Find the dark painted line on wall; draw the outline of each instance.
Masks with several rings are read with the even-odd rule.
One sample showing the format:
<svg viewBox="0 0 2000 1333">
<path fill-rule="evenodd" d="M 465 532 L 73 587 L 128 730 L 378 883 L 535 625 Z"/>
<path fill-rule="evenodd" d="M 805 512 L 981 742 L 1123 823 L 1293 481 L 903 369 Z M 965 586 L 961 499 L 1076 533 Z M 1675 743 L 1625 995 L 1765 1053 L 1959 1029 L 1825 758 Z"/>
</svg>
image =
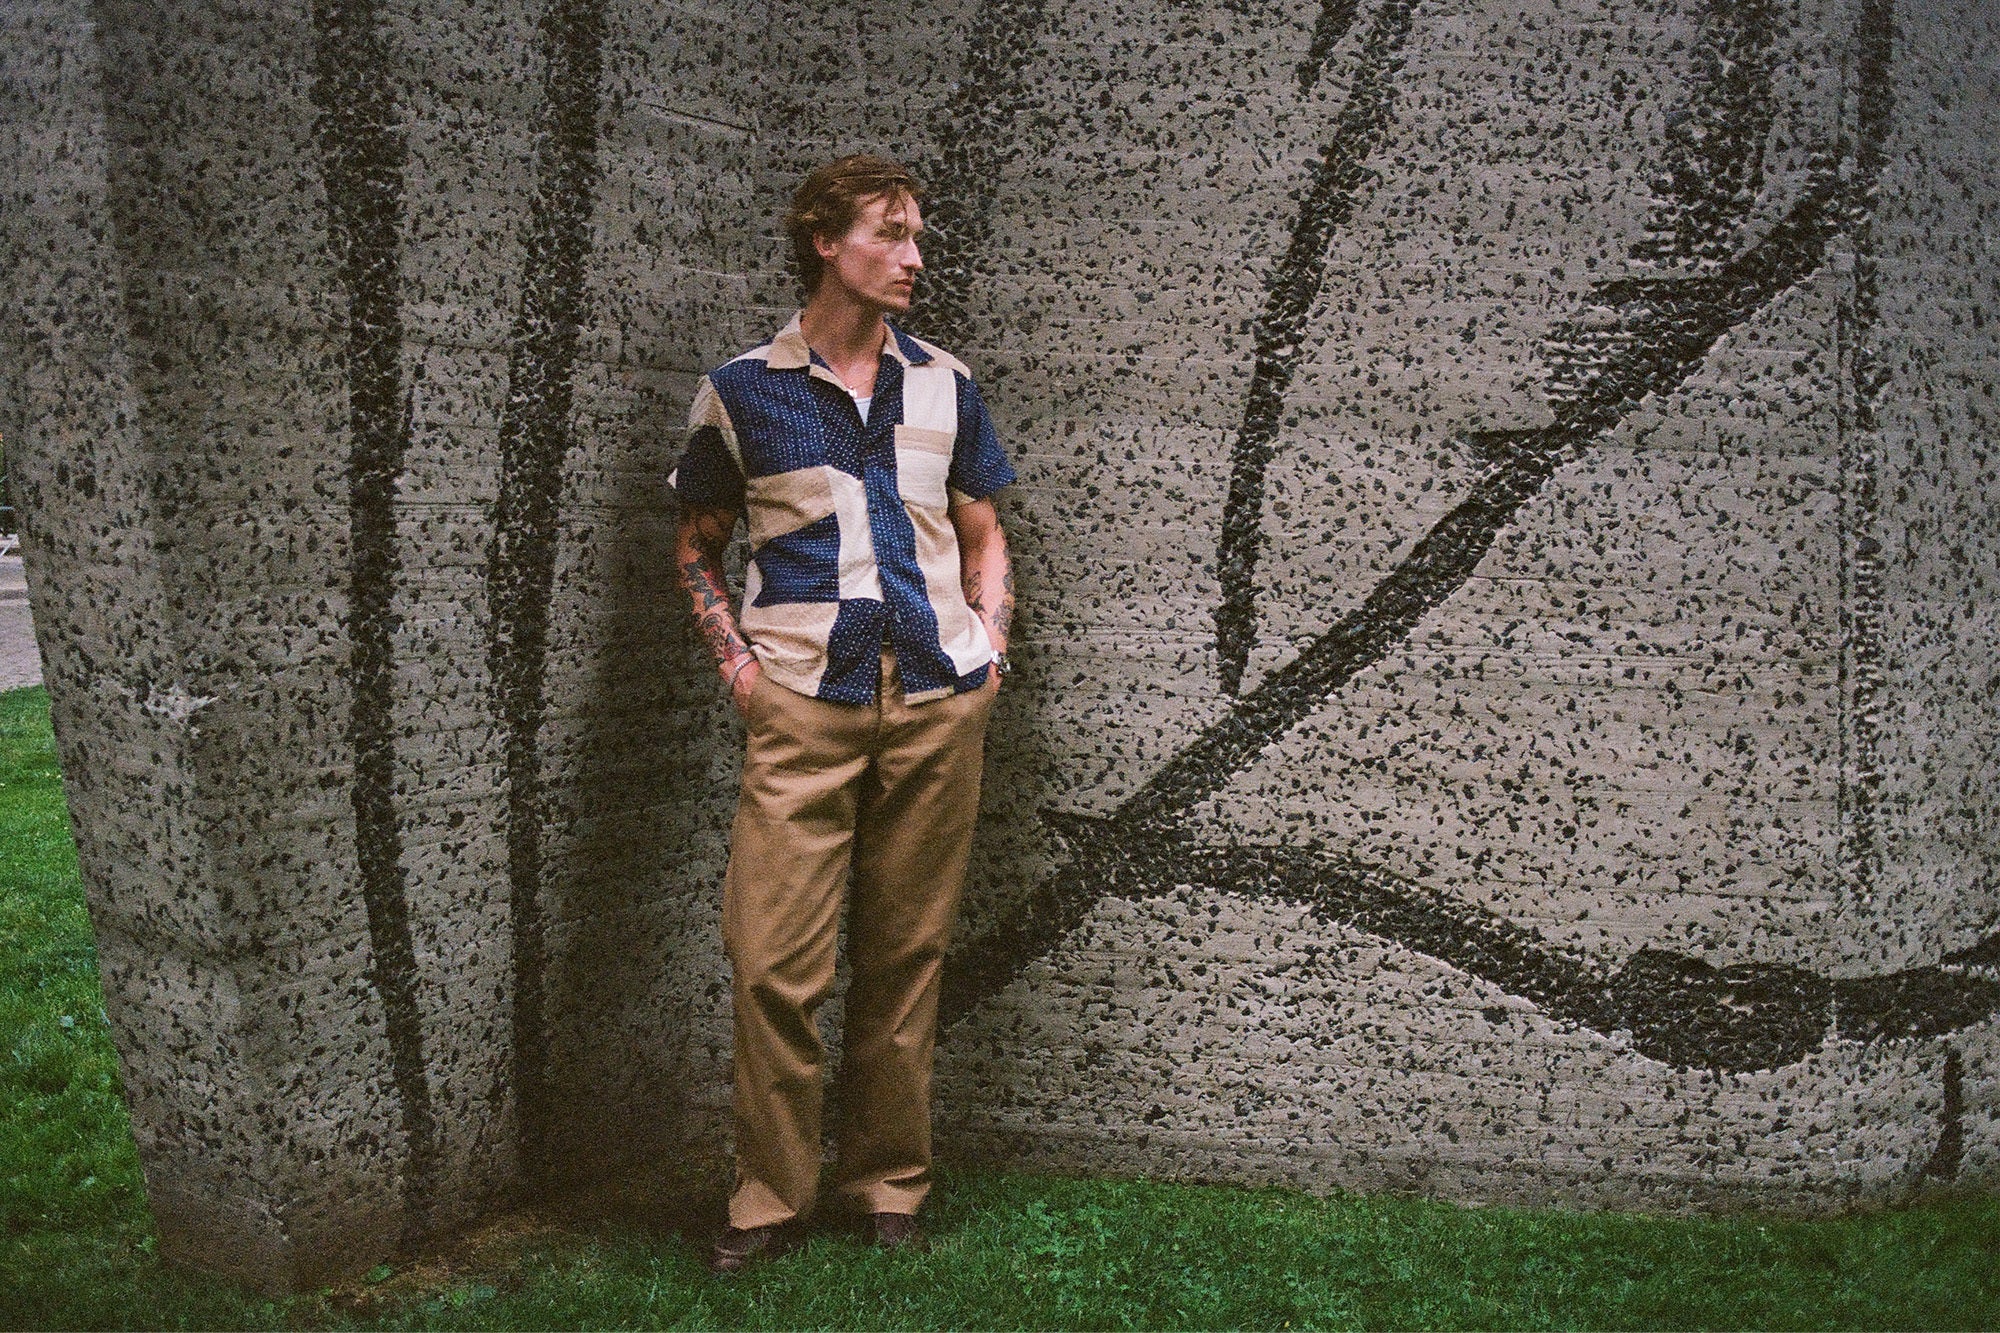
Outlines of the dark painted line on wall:
<svg viewBox="0 0 2000 1333">
<path fill-rule="evenodd" d="M 994 208 L 1002 169 L 1026 149 L 1026 140 L 1015 132 L 1018 114 L 1024 104 L 1026 75 L 1036 66 L 1035 48 L 1045 22 L 1044 0 L 993 0 L 976 8 L 962 72 L 952 95 L 933 121 L 946 131 L 933 159 L 919 171 L 927 191 L 925 266 L 922 291 L 908 325 L 918 335 L 958 350 L 970 341 L 977 271 L 991 244 Z"/>
<path fill-rule="evenodd" d="M 1301 96 L 1309 95 L 1326 71 L 1334 50 L 1350 29 L 1359 8 L 1359 0 L 1323 0 L 1320 13 L 1316 20 L 1308 51 L 1298 70 Z"/>
<path fill-rule="evenodd" d="M 1846 554 L 1841 570 L 1839 860 L 1848 903 L 1858 905 L 1867 901 L 1878 878 L 1880 857 L 1879 796 L 1884 777 L 1877 718 L 1883 684 L 1885 594 L 1880 531 L 1880 443 L 1878 406 L 1888 378 L 1876 359 L 1872 339 L 1879 315 L 1874 203 L 1880 187 L 1893 106 L 1888 71 L 1893 41 L 1893 19 L 1886 0 L 1872 0 L 1863 6 L 1854 56 L 1857 89 L 1856 132 L 1852 169 L 1862 195 L 1852 230 L 1854 265 L 1850 288 L 1836 315 L 1836 347 L 1846 372 L 1838 417 L 1841 486 L 1838 519 Z"/>
<path fill-rule="evenodd" d="M 1488 434 L 1474 441 L 1475 451 L 1503 458 L 1471 487 L 1467 498 L 1438 522 L 1367 598 L 1188 746 L 1127 802 L 1126 811 L 1140 821 L 1175 817 L 1211 792 L 1322 703 L 1327 696 L 1403 640 L 1421 616 L 1457 591 L 1514 514 L 1579 447 L 1616 426 L 1646 398 L 1670 393 L 1694 371 L 1719 339 L 1818 269 L 1856 202 L 1831 165 L 1816 174 L 1792 209 L 1757 243 L 1709 275 L 1686 278 L 1620 279 L 1595 285 L 1588 303 L 1617 312 L 1611 327 L 1577 324 L 1558 327 L 1544 348 L 1554 422 L 1542 430 Z"/>
<path fill-rule="evenodd" d="M 1994 1010 L 1990 997 L 1995 969 L 1990 965 L 1969 967 L 1948 955 L 1938 963 L 1870 977 L 1836 979 L 1828 983 L 1840 1035 L 1861 1042 L 1928 1039 L 1946 1036 L 1991 1016 Z M 2000 945 L 2000 932 L 1990 931 L 1972 947 L 1989 950 Z"/>
<path fill-rule="evenodd" d="M 1964 1113 L 1963 1068 L 1962 1056 L 1956 1048 L 1948 1048 L 1943 1071 L 1942 1104 L 1940 1108 L 1940 1130 L 1937 1145 L 1919 1173 L 1919 1181 L 1932 1180 L 1950 1183 L 1956 1180 L 1962 1168 L 1964 1145 L 1963 1117 Z"/>
<path fill-rule="evenodd" d="M 1264 481 L 1281 427 L 1284 402 L 1305 349 L 1311 312 L 1323 288 L 1332 235 L 1349 221 L 1373 175 L 1363 164 L 1384 142 L 1391 119 L 1395 75 L 1413 22 L 1414 0 L 1386 0 L 1363 43 L 1348 97 L 1302 195 L 1286 251 L 1268 278 L 1265 306 L 1258 324 L 1253 368 L 1241 424 L 1231 448 L 1231 472 L 1218 549 L 1220 600 L 1215 613 L 1217 659 L 1223 690 L 1234 695 L 1240 687 L 1258 625 L 1256 568 L 1261 553 Z M 1355 14 L 1355 0 L 1327 0 L 1315 30 L 1311 52 L 1301 71 L 1302 92 L 1309 91 Z"/>
<path fill-rule="evenodd" d="M 1102 887 L 1104 897 L 1149 897 L 1187 888 L 1303 907 L 1315 918 L 1390 939 L 1531 1002 L 1550 1017 L 1605 1034 L 1626 1033 L 1635 1051 L 1670 1065 L 1739 1072 L 1776 1068 L 1803 1058 L 1834 1036 L 1863 1041 L 1930 1039 L 1984 1021 L 2000 1011 L 2000 976 L 1944 964 L 1873 978 L 1833 981 L 1787 965 L 1743 964 L 1718 968 L 1696 957 L 1644 949 L 1614 968 L 1546 941 L 1540 934 L 1465 900 L 1403 879 L 1375 866 L 1309 848 L 1202 844 L 1168 829 L 1138 828 L 1119 821 L 1052 814 L 1049 819 L 1073 854 L 1072 870 Z"/>
<path fill-rule="evenodd" d="M 947 1024 L 966 1017 L 1053 949 L 1107 896 L 1155 894 L 1186 882 L 1205 855 L 1174 832 L 1182 819 L 1349 680 L 1403 642 L 1423 615 L 1457 592 L 1518 510 L 1560 466 L 1650 398 L 1671 392 L 1699 366 L 1718 340 L 1823 266 L 1830 243 L 1870 206 L 1872 177 L 1842 178 L 1837 154 L 1829 154 L 1790 210 L 1755 245 L 1698 277 L 1616 280 L 1595 286 L 1587 304 L 1616 311 L 1614 324 L 1580 323 L 1555 329 L 1546 347 L 1554 424 L 1542 430 L 1483 434 L 1471 441 L 1474 453 L 1496 460 L 1462 502 L 1438 522 L 1362 604 L 1232 707 L 1104 820 L 1051 813 L 1046 818 L 1071 852 L 997 928 L 954 953 L 942 1010 Z M 2000 1002 L 1994 979 L 1964 970 L 2000 947 L 1992 936 L 1936 966 L 1875 978 L 1832 980 L 1789 967 L 1750 965 L 1717 969 L 1702 960 L 1658 951 L 1642 951 L 1597 988 L 1590 961 L 1551 950 L 1529 933 L 1380 874 L 1271 849 L 1231 848 L 1226 863 L 1249 871 L 1209 874 L 1233 893 L 1306 902 L 1493 981 L 1566 1018 L 1608 1031 L 1628 1030 L 1660 1059 L 1689 1067 L 1762 1068 L 1799 1058 L 1832 1032 L 1864 1041 L 1936 1035 L 1991 1016 Z M 1863 88 L 1881 114 L 1861 117 L 1862 158 L 1879 151 L 1888 126 L 1886 40 L 1879 59 L 1863 64 Z M 1886 5 L 1869 11 L 1886 25 Z"/>
<path fill-rule="evenodd" d="M 1776 119 L 1776 99 L 1772 88 L 1773 48 L 1777 21 L 1769 0 L 1713 0 L 1701 21 L 1692 56 L 1687 103 L 1669 122 L 1657 201 L 1646 222 L 1648 235 L 1633 247 L 1634 258 L 1680 269 L 1725 264 L 1735 251 L 1738 231 L 1753 209 L 1764 184 L 1764 151 Z"/>
<path fill-rule="evenodd" d="M 485 576 L 491 626 L 488 660 L 492 705 L 502 737 L 513 982 L 512 1073 L 518 1109 L 517 1153 L 524 1181 L 547 1179 L 551 1105 L 546 1000 L 547 951 L 543 877 L 547 814 L 539 736 L 547 713 L 546 668 L 563 467 L 573 443 L 573 380 L 586 309 L 590 227 L 599 181 L 597 142 L 604 25 L 602 0 L 551 0 L 538 23 L 537 41 L 543 64 L 542 102 L 537 112 L 534 190 L 525 237 L 520 305 L 510 333 L 508 392 L 500 426 L 500 476 Z"/>
<path fill-rule="evenodd" d="M 439 1168 L 437 1129 L 429 1084 L 400 832 L 395 809 L 394 636 L 400 622 L 393 606 L 400 563 L 394 505 L 410 437 L 411 398 L 401 372 L 400 239 L 407 155 L 374 0 L 321 0 L 313 6 L 315 142 L 337 272 L 347 303 L 344 356 L 348 402 L 350 562 L 346 627 L 351 646 L 347 676 L 351 699 L 348 733 L 355 769 L 352 792 L 359 877 L 371 943 L 371 979 L 382 1001 L 406 1148 L 403 1187 L 405 1244 L 425 1234 L 437 1196 Z"/>
<path fill-rule="evenodd" d="M 1973 945 L 1945 955 L 1943 961 L 1951 966 L 2000 968 L 2000 934 L 1987 938 Z M 1993 901 L 1997 895 L 1990 881 L 1982 887 L 1978 900 Z"/>
<path fill-rule="evenodd" d="M 1121 805 L 1114 818 L 1123 828 L 1166 828 L 1189 812 L 1356 675 L 1403 641 L 1423 615 L 1458 591 L 1514 514 L 1576 448 L 1617 424 L 1648 395 L 1668 392 L 1695 369 L 1717 339 L 1818 267 L 1845 210 L 1839 181 L 1823 175 L 1768 236 L 1712 278 L 1602 283 L 1590 299 L 1620 311 L 1618 327 L 1560 330 L 1549 351 L 1557 420 L 1548 428 L 1481 441 L 1481 449 L 1510 456 L 1492 467 L 1355 609 L 1234 705 Z M 1044 949 L 1076 926 L 1089 909 L 1088 887 L 1064 870 L 1030 898 L 1022 925 L 1031 932 L 1018 943 Z M 1029 958 L 983 944 L 977 985 L 952 1005 L 955 1014 L 986 998 L 994 981 L 1004 985 Z"/>
</svg>

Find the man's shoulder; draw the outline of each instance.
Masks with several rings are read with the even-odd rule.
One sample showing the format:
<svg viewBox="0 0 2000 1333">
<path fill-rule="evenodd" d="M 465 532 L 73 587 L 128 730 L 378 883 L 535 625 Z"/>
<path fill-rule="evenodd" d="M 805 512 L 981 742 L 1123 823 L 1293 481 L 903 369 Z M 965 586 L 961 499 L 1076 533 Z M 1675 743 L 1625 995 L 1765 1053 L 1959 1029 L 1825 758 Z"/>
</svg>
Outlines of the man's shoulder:
<svg viewBox="0 0 2000 1333">
<path fill-rule="evenodd" d="M 906 360 L 913 363 L 937 365 L 969 380 L 972 376 L 970 369 L 960 360 L 936 344 L 920 338 L 892 325 L 891 330 Z"/>
<path fill-rule="evenodd" d="M 702 378 L 707 389 L 727 400 L 734 399 L 746 392 L 756 392 L 756 386 L 772 372 L 768 363 L 773 344 L 765 343 L 749 350 L 710 370 Z"/>
<path fill-rule="evenodd" d="M 766 361 L 773 345 L 766 342 L 704 373 L 697 383 L 690 411 L 690 428 L 714 425 L 729 433 L 745 411 L 753 412 L 759 402 L 769 397 L 771 390 L 763 383 L 769 372 Z"/>
<path fill-rule="evenodd" d="M 772 350 L 772 344 L 768 341 L 735 356 L 708 371 L 706 376 L 710 381 L 747 371 L 757 371 L 765 368 Z"/>
</svg>

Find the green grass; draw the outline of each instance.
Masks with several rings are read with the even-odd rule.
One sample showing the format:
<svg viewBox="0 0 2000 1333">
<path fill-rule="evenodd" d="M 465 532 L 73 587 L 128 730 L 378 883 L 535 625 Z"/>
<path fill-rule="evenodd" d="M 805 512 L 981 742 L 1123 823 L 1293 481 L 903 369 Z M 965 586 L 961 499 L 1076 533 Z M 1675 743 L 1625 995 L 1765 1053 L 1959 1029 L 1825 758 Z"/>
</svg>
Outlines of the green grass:
<svg viewBox="0 0 2000 1333">
<path fill-rule="evenodd" d="M 834 1234 L 734 1283 L 714 1283 L 700 1271 L 703 1231 L 629 1200 L 574 1201 L 564 1212 L 519 1213 L 366 1280 L 277 1302 L 159 1261 L 111 1050 L 43 694 L 38 688 L 0 694 L 0 1036 L 0 1326 L 208 1328 L 1017 1328 L 2000 1328 L 2000 1201 L 1939 1197 L 1918 1208 L 1814 1221 L 1744 1218 L 1697 1221 L 1622 1215 L 1460 1208 L 1418 1200 L 1054 1178 L 979 1170 L 946 1173 L 929 1217 L 938 1245 L 926 1256 L 882 1256 Z"/>
</svg>

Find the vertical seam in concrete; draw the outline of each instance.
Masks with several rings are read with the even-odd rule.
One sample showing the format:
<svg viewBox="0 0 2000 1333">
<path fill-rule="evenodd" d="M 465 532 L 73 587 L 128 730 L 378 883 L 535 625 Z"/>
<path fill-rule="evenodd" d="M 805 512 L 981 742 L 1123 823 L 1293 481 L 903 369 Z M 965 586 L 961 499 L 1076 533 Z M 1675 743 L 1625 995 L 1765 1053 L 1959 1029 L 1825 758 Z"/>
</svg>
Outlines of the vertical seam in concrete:
<svg viewBox="0 0 2000 1333">
<path fill-rule="evenodd" d="M 929 202 L 925 221 L 932 240 L 926 255 L 926 280 L 922 301 L 912 313 L 910 327 L 920 335 L 957 350 L 968 340 L 970 299 L 976 268 L 991 238 L 993 212 L 1001 169 L 1023 150 L 1013 131 L 1026 73 L 1033 64 L 1032 47 L 1040 36 L 1045 14 L 1044 0 L 995 0 L 977 7 L 959 80 L 935 122 L 947 129 L 943 142 L 923 173 Z"/>
<path fill-rule="evenodd" d="M 348 302 L 344 361 L 349 407 L 350 596 L 347 617 L 351 703 L 348 736 L 354 755 L 353 802 L 359 872 L 371 944 L 371 976 L 384 1005 L 393 1080 L 399 1096 L 406 1142 L 404 1239 L 410 1243 L 427 1231 L 438 1185 L 438 1151 L 426 1062 L 401 839 L 395 809 L 394 640 L 399 621 L 393 604 L 400 565 L 394 504 L 409 442 L 412 402 L 401 373 L 400 240 L 407 156 L 374 0 L 320 0 L 312 10 L 316 41 L 312 95 L 317 114 L 316 143 L 338 273 Z"/>
<path fill-rule="evenodd" d="M 1872 902 L 1880 861 L 1879 795 L 1883 779 L 1876 713 L 1883 680 L 1884 587 L 1880 539 L 1879 475 L 1881 452 L 1877 406 L 1886 381 L 1871 341 L 1880 314 L 1874 218 L 1893 107 L 1893 93 L 1888 74 L 1893 44 L 1893 12 L 1889 0 L 1864 0 L 1857 20 L 1854 65 L 1856 130 L 1853 151 L 1853 272 L 1849 292 L 1836 311 L 1837 347 L 1844 372 L 1838 415 L 1840 464 L 1839 522 L 1843 544 L 1839 669 L 1841 700 L 1838 788 L 1838 858 L 1843 891 L 1850 906 Z"/>
<path fill-rule="evenodd" d="M 512 1073 L 517 1102 L 517 1154 L 524 1177 L 537 1182 L 546 1176 L 549 1120 L 545 978 L 547 967 L 543 879 L 546 818 L 539 733 L 547 713 L 546 660 L 564 462 L 574 442 L 573 379 L 587 304 L 586 267 L 591 248 L 590 227 L 598 187 L 597 142 L 604 25 L 601 0 L 550 0 L 537 27 L 544 74 L 535 153 L 535 188 L 524 244 L 521 302 L 510 335 L 508 392 L 500 429 L 501 466 L 485 582 L 491 625 L 488 664 L 507 786 L 506 831 L 513 980 Z"/>
<path fill-rule="evenodd" d="M 96 33 L 98 67 L 93 76 L 103 127 L 105 162 L 104 216 L 120 266 L 113 296 L 130 331 L 150 328 L 149 297 L 157 298 L 159 258 L 143 242 L 151 220 L 145 210 L 158 206 L 157 192 L 146 187 L 145 176 L 153 155 L 147 133 L 155 127 L 150 118 L 137 119 L 128 98 L 145 114 L 141 81 L 114 77 L 108 53 L 115 35 L 131 40 L 138 36 L 128 16 L 110 0 L 92 0 L 87 11 Z M 148 512 L 143 523 L 150 567 L 158 571 L 156 592 L 170 608 L 186 593 L 173 577 L 186 569 L 176 541 L 189 521 L 179 470 L 185 464 L 179 459 L 150 456 L 137 469 Z M 141 441 L 156 417 L 152 400 L 168 370 L 149 360 L 127 359 L 126 368 L 135 419 L 125 425 Z M 99 484 L 97 459 L 80 453 L 73 459 L 59 459 L 52 473 L 56 484 L 88 499 L 96 495 Z M 157 687 L 176 688 L 176 680 L 154 681 L 145 655 L 125 664 L 135 700 L 150 701 Z M 189 655 L 178 624 L 170 614 L 160 636 L 170 639 L 175 674 L 183 673 Z M 83 667 L 82 678 L 96 681 L 103 673 L 102 665 L 77 644 L 69 653 Z M 43 545 L 34 531 L 24 531 L 27 552 Z"/>
<path fill-rule="evenodd" d="M 1386 0 L 1364 40 L 1347 99 L 1302 194 L 1286 250 L 1267 278 L 1265 307 L 1258 323 L 1253 367 L 1240 428 L 1231 448 L 1231 471 L 1218 548 L 1220 599 L 1214 615 L 1218 669 L 1224 691 L 1236 694 L 1255 638 L 1258 618 L 1254 576 L 1261 549 L 1264 479 L 1275 452 L 1284 402 L 1305 347 L 1308 320 L 1324 284 L 1332 233 L 1350 220 L 1372 175 L 1363 162 L 1380 148 L 1390 124 L 1394 90 L 1391 79 L 1402 63 L 1401 50 L 1413 26 L 1414 0 Z M 1356 0 L 1327 0 L 1313 36 L 1312 53 L 1301 69 L 1302 94 L 1309 91 L 1356 12 Z"/>
</svg>

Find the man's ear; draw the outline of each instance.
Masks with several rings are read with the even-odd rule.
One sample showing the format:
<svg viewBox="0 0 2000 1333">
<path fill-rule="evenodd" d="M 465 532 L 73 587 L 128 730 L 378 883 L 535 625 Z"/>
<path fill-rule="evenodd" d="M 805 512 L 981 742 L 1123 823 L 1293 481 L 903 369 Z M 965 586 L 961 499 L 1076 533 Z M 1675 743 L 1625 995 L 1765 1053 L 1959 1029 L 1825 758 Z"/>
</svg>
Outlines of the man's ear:
<svg viewBox="0 0 2000 1333">
<path fill-rule="evenodd" d="M 837 240 L 831 239 L 825 234 L 816 232 L 813 237 L 813 243 L 816 251 L 822 260 L 829 261 L 834 258 L 838 247 Z"/>
</svg>

